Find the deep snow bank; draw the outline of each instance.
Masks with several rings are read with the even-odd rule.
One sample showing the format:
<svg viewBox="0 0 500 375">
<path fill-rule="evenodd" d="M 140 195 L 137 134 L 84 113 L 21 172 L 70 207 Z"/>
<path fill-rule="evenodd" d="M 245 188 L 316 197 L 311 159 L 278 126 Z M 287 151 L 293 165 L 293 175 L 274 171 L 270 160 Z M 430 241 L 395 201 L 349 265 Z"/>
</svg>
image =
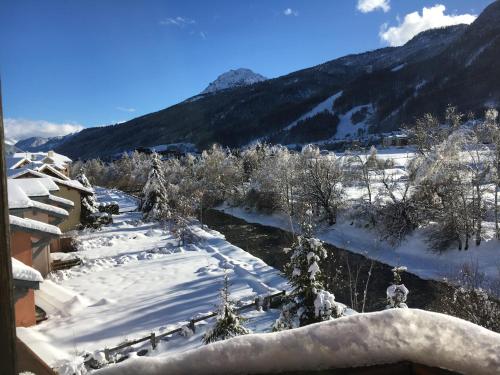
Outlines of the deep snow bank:
<svg viewBox="0 0 500 375">
<path fill-rule="evenodd" d="M 98 375 L 125 374 L 212 374 L 265 373 L 282 371 L 342 368 L 409 361 L 420 364 L 447 369 L 465 374 L 498 374 L 500 370 L 500 335 L 481 327 L 451 316 L 414 309 L 393 309 L 379 312 L 355 315 L 284 332 L 242 336 L 179 354 L 152 358 L 137 357 L 99 371 Z"/>
</svg>

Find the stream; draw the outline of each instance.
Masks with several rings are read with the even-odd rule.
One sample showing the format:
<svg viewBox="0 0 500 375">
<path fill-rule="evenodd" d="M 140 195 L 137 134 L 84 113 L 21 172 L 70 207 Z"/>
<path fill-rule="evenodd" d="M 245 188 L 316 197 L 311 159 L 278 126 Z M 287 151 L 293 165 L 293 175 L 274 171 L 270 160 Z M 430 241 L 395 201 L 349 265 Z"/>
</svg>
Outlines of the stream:
<svg viewBox="0 0 500 375">
<path fill-rule="evenodd" d="M 327 279 L 327 289 L 334 294 L 337 300 L 358 311 L 363 311 L 363 297 L 366 284 L 367 295 L 364 308 L 366 312 L 381 310 L 386 307 L 386 290 L 393 280 L 391 266 L 367 258 L 362 255 L 347 251 L 325 243 L 328 255 L 323 271 Z M 203 223 L 224 235 L 228 241 L 261 259 L 269 265 L 282 271 L 289 258 L 282 250 L 286 247 L 290 247 L 293 241 L 291 233 L 277 228 L 251 223 L 214 209 L 207 209 L 203 215 Z M 402 276 L 403 282 L 410 291 L 407 303 L 409 307 L 439 312 L 444 312 L 442 299 L 443 293 L 453 293 L 453 287 L 443 282 L 432 280 L 425 280 L 406 271 Z M 371 276 L 368 275 L 371 267 Z"/>
</svg>

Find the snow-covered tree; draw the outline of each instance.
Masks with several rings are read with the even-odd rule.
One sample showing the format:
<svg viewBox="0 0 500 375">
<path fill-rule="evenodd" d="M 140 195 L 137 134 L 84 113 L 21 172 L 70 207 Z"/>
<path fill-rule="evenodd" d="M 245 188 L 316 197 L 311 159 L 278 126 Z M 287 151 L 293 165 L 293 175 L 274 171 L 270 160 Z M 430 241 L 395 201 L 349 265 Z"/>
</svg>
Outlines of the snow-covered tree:
<svg viewBox="0 0 500 375">
<path fill-rule="evenodd" d="M 388 304 L 385 309 L 396 308 L 408 308 L 406 302 L 409 291 L 402 282 L 401 275 L 403 272 L 407 271 L 407 268 L 403 266 L 393 267 L 392 271 L 394 278 L 393 283 L 388 287 L 386 291 Z"/>
<path fill-rule="evenodd" d="M 326 216 L 329 225 L 334 225 L 336 222 L 338 210 L 344 200 L 344 190 L 343 186 L 344 174 L 339 159 L 331 155 L 327 157 L 323 157 L 319 155 L 319 149 L 312 147 L 308 147 L 303 150 L 301 156 L 301 169 L 302 198 L 313 207 L 319 207 Z"/>
<path fill-rule="evenodd" d="M 208 344 L 217 341 L 229 339 L 229 338 L 250 333 L 251 331 L 241 325 L 243 318 L 239 316 L 234 304 L 230 297 L 228 273 L 226 272 L 224 276 L 223 286 L 220 292 L 220 301 L 217 312 L 218 312 L 214 326 L 203 335 L 203 343 Z"/>
<path fill-rule="evenodd" d="M 164 178 L 160 158 L 155 152 L 152 157 L 152 162 L 151 169 L 149 173 L 147 181 L 143 189 L 143 200 L 141 203 L 141 209 L 145 220 L 164 220 L 170 218 L 170 211 L 168 203 L 168 197 L 166 187 L 166 183 Z"/>
<path fill-rule="evenodd" d="M 81 222 L 85 225 L 93 223 L 95 220 L 94 214 L 99 211 L 99 204 L 98 204 L 94 194 L 82 194 L 81 199 Z M 92 187 L 84 172 L 83 167 L 79 173 L 76 177 L 76 180 L 81 183 L 84 187 L 88 188 L 92 188 Z"/>
<path fill-rule="evenodd" d="M 500 125 L 498 121 L 499 114 L 497 110 L 493 108 L 486 109 L 485 120 L 483 125 L 484 143 L 490 143 L 491 153 L 490 151 L 491 176 L 495 186 L 494 201 L 494 210 L 495 222 L 496 238 L 500 240 L 500 227 L 499 223 L 500 219 L 499 201 L 500 179 Z"/>
<path fill-rule="evenodd" d="M 285 273 L 293 289 L 289 297 L 289 302 L 283 306 L 279 319 L 275 322 L 274 329 L 279 330 L 298 327 L 339 317 L 343 314 L 343 310 L 336 302 L 333 294 L 325 290 L 323 277 L 320 267 L 321 261 L 325 259 L 327 254 L 321 241 L 312 237 L 312 212 L 308 211 L 308 217 L 303 225 L 303 233 L 298 237 L 291 249 L 285 249 L 286 253 L 291 253 L 290 261 L 285 268 Z"/>
</svg>

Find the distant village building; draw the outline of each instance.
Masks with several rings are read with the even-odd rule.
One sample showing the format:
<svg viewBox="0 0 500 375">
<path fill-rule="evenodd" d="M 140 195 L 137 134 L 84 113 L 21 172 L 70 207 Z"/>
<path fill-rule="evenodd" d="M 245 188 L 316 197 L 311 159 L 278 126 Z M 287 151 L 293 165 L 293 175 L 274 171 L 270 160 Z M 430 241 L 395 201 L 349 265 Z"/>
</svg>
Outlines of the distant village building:
<svg viewBox="0 0 500 375">
<path fill-rule="evenodd" d="M 382 145 L 385 147 L 401 147 L 409 145 L 409 139 L 407 134 L 403 133 L 385 133 L 387 134 L 382 134 Z"/>
<path fill-rule="evenodd" d="M 11 170 L 28 168 L 34 170 L 43 172 L 43 170 L 49 166 L 54 170 L 58 172 L 59 176 L 69 176 L 69 167 L 72 161 L 71 159 L 63 155 L 56 153 L 53 151 L 48 151 L 47 153 L 43 152 L 36 152 L 32 153 L 28 152 L 22 152 L 16 153 L 10 157 L 7 158 L 7 168 Z"/>
</svg>

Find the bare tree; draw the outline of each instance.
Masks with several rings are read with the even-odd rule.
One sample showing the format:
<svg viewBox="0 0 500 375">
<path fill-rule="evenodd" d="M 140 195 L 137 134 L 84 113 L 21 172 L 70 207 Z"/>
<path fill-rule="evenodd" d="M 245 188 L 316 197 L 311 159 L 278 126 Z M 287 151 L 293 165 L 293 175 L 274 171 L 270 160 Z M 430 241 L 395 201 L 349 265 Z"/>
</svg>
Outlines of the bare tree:
<svg viewBox="0 0 500 375">
<path fill-rule="evenodd" d="M 327 216 L 329 225 L 334 225 L 336 222 L 338 209 L 342 203 L 344 195 L 344 190 L 343 186 L 344 174 L 335 156 L 320 157 L 318 153 L 309 153 L 302 153 L 301 162 L 302 172 L 301 181 L 303 188 L 303 193 L 305 200 L 309 202 L 312 206 L 321 208 Z"/>
</svg>

